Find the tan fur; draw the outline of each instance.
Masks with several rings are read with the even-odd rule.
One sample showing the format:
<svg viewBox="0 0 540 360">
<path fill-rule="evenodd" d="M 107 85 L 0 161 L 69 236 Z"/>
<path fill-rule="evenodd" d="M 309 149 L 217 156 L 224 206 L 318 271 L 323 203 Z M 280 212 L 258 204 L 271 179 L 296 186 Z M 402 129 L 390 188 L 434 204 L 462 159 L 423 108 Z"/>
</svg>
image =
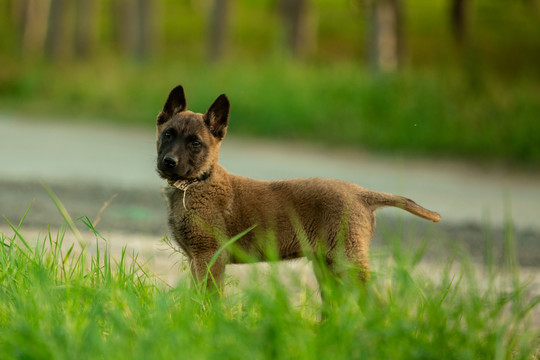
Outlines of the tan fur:
<svg viewBox="0 0 540 360">
<path fill-rule="evenodd" d="M 182 87 L 177 87 L 171 93 L 163 110 L 158 117 L 158 171 L 170 183 L 163 191 L 169 207 L 169 223 L 172 234 L 190 260 L 193 275 L 200 282 L 206 277 L 209 262 L 223 244 L 223 240 L 230 238 L 255 225 L 254 229 L 238 240 L 235 245 L 246 253 L 260 260 L 266 260 L 268 249 L 275 250 L 279 259 L 288 259 L 314 254 L 320 255 L 332 271 L 337 271 L 337 261 L 344 259 L 357 267 L 360 278 L 365 279 L 369 271 L 368 249 L 375 225 L 375 209 L 384 206 L 392 206 L 401 208 L 423 218 L 437 222 L 441 219 L 438 213 L 430 211 L 403 197 L 368 190 L 348 182 L 318 178 L 266 181 L 256 180 L 230 174 L 218 164 L 218 151 L 228 123 L 229 102 L 222 94 L 205 114 L 198 114 L 187 111 Z M 231 251 L 224 251 L 210 269 L 212 277 L 219 285 L 226 264 L 240 261 Z M 171 184 L 201 177 L 205 173 L 210 174 L 208 178 L 190 184 L 185 193 Z M 166 155 L 178 161 L 177 167 L 169 169 L 160 164 Z M 176 143 L 163 140 L 163 131 L 173 131 Z M 203 143 L 202 149 L 192 150 L 198 146 L 184 139 L 192 139 L 196 135 L 196 140 Z M 188 174 L 184 177 L 178 179 L 178 174 Z"/>
</svg>

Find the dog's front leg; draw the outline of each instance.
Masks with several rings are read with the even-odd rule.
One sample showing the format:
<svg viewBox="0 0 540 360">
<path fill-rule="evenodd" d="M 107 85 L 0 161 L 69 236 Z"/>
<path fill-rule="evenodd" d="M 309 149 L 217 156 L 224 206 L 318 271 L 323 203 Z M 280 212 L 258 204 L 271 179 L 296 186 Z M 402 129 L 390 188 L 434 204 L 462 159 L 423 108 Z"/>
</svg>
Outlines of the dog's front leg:
<svg viewBox="0 0 540 360">
<path fill-rule="evenodd" d="M 218 257 L 212 265 L 210 265 L 215 254 L 215 251 L 207 251 L 205 252 L 196 254 L 191 261 L 191 271 L 194 279 L 200 287 L 204 288 L 208 293 L 213 295 L 217 293 L 221 293 L 223 286 L 223 276 L 225 268 L 225 262 L 222 255 Z"/>
</svg>

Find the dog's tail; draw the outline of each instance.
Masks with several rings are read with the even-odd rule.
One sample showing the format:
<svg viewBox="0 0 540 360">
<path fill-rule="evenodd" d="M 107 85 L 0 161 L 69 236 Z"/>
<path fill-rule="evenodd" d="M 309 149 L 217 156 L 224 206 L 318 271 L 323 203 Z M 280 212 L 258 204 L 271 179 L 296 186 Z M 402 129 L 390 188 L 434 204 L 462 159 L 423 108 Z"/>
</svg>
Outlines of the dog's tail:
<svg viewBox="0 0 540 360">
<path fill-rule="evenodd" d="M 439 222 L 441 218 L 440 214 L 427 209 L 419 205 L 412 200 L 404 197 L 390 194 L 371 191 L 367 191 L 361 195 L 364 200 L 373 211 L 381 207 L 388 206 L 397 207 L 423 218 L 435 222 Z"/>
</svg>

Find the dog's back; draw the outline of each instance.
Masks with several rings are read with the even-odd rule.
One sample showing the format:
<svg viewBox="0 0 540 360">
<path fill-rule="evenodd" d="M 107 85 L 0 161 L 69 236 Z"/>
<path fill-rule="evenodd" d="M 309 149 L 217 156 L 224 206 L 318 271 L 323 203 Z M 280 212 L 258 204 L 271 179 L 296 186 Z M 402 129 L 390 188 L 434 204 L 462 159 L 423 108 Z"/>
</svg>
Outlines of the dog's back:
<svg viewBox="0 0 540 360">
<path fill-rule="evenodd" d="M 257 226 L 252 233 L 239 241 L 239 245 L 247 250 L 263 256 L 265 244 L 257 243 L 258 239 L 275 239 L 280 258 L 292 258 L 305 255 L 306 251 L 316 251 L 317 246 L 324 247 L 329 254 L 338 246 L 338 241 L 361 242 L 368 242 L 372 235 L 375 223 L 374 209 L 369 206 L 368 201 L 362 196 L 373 193 L 354 184 L 338 180 L 318 178 L 306 178 L 272 181 L 261 181 L 229 174 L 232 190 L 230 215 L 227 219 L 228 235 L 232 236 L 252 226 Z M 356 246 L 357 251 L 367 252 L 368 245 Z"/>
</svg>

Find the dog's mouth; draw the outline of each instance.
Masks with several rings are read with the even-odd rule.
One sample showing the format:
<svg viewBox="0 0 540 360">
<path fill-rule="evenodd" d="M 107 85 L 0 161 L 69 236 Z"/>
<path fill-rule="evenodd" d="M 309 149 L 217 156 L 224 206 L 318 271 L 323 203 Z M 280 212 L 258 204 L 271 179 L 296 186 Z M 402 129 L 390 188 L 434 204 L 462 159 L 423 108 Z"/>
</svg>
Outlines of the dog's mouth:
<svg viewBox="0 0 540 360">
<path fill-rule="evenodd" d="M 195 182 L 200 181 L 206 180 L 210 176 L 211 172 L 211 168 L 206 171 L 199 174 L 189 171 L 182 175 L 182 176 L 172 171 L 168 171 L 157 167 L 157 171 L 160 177 L 165 180 L 171 185 L 175 187 L 179 188 L 183 190 L 182 186 L 189 185 Z"/>
<path fill-rule="evenodd" d="M 181 181 L 188 181 L 193 178 L 190 173 L 189 171 L 181 175 L 180 175 L 174 171 L 168 170 L 163 169 L 158 166 L 157 168 L 157 172 L 160 177 L 170 183 L 173 183 Z"/>
<path fill-rule="evenodd" d="M 160 177 L 165 180 L 169 182 L 174 182 L 182 180 L 186 180 L 184 178 L 176 174 L 157 168 L 157 171 Z"/>
</svg>

